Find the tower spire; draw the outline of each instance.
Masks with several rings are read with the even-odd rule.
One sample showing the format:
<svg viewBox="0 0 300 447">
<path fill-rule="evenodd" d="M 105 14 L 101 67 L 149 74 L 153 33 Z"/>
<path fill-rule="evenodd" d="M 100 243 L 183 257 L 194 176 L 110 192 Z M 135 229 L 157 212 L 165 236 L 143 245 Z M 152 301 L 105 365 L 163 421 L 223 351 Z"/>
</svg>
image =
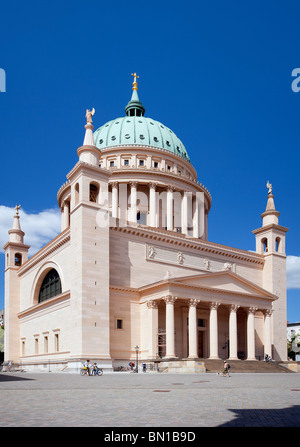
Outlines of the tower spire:
<svg viewBox="0 0 300 447">
<path fill-rule="evenodd" d="M 83 146 L 95 146 L 93 132 L 94 127 L 92 123 L 92 116 L 94 115 L 95 111 L 94 107 L 91 111 L 87 109 L 86 111 L 86 115 L 87 123 L 85 126 L 86 132 L 85 131 L 85 136 L 83 144 Z"/>
<path fill-rule="evenodd" d="M 20 221 L 19 211 L 21 207 L 21 205 L 16 205 L 14 219 L 12 228 L 8 231 L 9 235 L 9 242 L 12 242 L 19 243 L 23 244 L 24 240 L 24 237 L 25 233 L 21 230 Z"/>
<path fill-rule="evenodd" d="M 263 226 L 265 226 L 271 224 L 277 224 L 278 226 L 278 220 L 280 213 L 281 212 L 276 211 L 275 207 L 273 191 L 272 184 L 268 181 L 266 185 L 268 189 L 267 203 L 266 210 L 261 216 L 263 220 Z"/>
<path fill-rule="evenodd" d="M 86 109 L 86 118 L 87 122 L 85 125 L 85 129 L 86 129 L 84 141 L 82 146 L 77 149 L 77 153 L 80 161 L 88 163 L 99 167 L 99 163 L 100 151 L 95 145 L 93 131 L 94 127 L 92 123 L 92 116 L 96 113 L 94 108 L 91 110 Z"/>
</svg>

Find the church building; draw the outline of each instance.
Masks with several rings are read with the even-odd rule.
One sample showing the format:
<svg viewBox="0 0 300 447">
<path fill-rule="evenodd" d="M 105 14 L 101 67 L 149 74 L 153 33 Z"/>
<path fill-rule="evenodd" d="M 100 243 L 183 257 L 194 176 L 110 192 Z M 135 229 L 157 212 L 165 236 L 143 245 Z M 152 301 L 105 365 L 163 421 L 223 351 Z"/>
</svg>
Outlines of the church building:
<svg viewBox="0 0 300 447">
<path fill-rule="evenodd" d="M 208 217 L 212 202 L 209 190 L 200 182 L 184 145 L 174 132 L 163 124 L 145 115 L 145 109 L 138 96 L 137 76 L 134 72 L 132 97 L 125 109 L 125 115 L 109 121 L 94 131 L 93 121 L 95 110 L 87 110 L 83 145 L 77 149 L 78 161 L 57 193 L 58 205 L 61 211 L 61 233 L 28 259 L 30 245 L 26 245 L 17 207 L 5 247 L 5 361 L 21 362 L 23 369 L 30 371 L 48 369 L 77 373 L 86 359 L 110 371 L 137 359 L 150 364 L 177 365 L 177 371 L 195 371 L 201 359 L 257 360 L 267 354 L 276 360 L 287 361 L 286 328 L 286 269 L 285 236 L 288 229 L 279 225 L 279 213 L 275 208 L 272 186 L 268 183 L 266 209 L 262 214 L 262 226 L 253 231 L 256 242 L 256 253 L 215 243 L 208 240 Z"/>
</svg>

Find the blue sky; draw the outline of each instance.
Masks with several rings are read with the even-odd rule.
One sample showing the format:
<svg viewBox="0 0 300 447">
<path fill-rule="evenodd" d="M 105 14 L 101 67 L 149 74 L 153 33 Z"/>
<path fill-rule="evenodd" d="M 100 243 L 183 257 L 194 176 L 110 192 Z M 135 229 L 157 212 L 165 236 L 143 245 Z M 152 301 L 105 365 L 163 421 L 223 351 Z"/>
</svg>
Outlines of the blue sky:
<svg viewBox="0 0 300 447">
<path fill-rule="evenodd" d="M 178 1 L 126 2 L 122 1 L 54 2 L 13 1 L 1 6 L 0 51 L 0 67 L 6 72 L 6 93 L 0 93 L 0 147 L 2 157 L 0 183 L 0 236 L 1 248 L 7 239 L 14 213 L 12 209 L 19 202 L 22 206 L 22 227 L 26 234 L 25 242 L 32 245 L 32 252 L 52 238 L 59 229 L 56 194 L 67 175 L 78 159 L 76 151 L 84 140 L 85 109 L 95 107 L 94 128 L 122 115 L 131 95 L 132 71 L 139 74 L 139 97 L 146 109 L 145 115 L 161 122 L 173 130 L 183 142 L 198 174 L 198 180 L 208 188 L 213 198 L 209 221 L 208 240 L 247 250 L 255 250 L 255 238 L 251 231 L 261 226 L 261 213 L 265 210 L 267 193 L 266 181 L 272 182 L 276 208 L 280 213 L 279 223 L 291 229 L 287 232 L 288 278 L 288 321 L 300 321 L 300 244 L 299 231 L 300 211 L 298 199 L 300 94 L 292 90 L 292 70 L 300 66 L 299 27 L 300 4 L 292 1 L 288 3 L 265 1 L 237 2 Z M 0 283 L 0 310 L 3 306 L 3 274 Z M 0 269 L 4 271 L 4 254 L 0 253 Z"/>
</svg>

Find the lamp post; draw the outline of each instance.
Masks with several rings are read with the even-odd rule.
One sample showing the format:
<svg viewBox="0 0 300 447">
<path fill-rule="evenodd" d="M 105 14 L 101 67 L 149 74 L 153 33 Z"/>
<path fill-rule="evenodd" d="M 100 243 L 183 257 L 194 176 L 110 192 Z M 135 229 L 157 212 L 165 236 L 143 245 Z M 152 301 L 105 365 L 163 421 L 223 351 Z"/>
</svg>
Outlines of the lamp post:
<svg viewBox="0 0 300 447">
<path fill-rule="evenodd" d="M 137 345 L 135 346 L 136 354 L 136 373 L 138 373 L 138 354 L 139 346 Z"/>
</svg>

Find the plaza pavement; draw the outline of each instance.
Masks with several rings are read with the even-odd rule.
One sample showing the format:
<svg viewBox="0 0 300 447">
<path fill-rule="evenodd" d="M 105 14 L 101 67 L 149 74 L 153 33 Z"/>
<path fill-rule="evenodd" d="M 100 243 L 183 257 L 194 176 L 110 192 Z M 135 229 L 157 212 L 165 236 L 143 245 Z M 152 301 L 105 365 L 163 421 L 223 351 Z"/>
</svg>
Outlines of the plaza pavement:
<svg viewBox="0 0 300 447">
<path fill-rule="evenodd" d="M 300 427 L 300 374 L 280 374 L 240 373 L 232 374 L 229 378 L 210 373 L 198 374 L 141 373 L 135 374 L 125 372 L 105 373 L 101 376 L 82 377 L 78 374 L 56 373 L 6 373 L 0 372 L 0 427 L 180 427 Z"/>
</svg>

